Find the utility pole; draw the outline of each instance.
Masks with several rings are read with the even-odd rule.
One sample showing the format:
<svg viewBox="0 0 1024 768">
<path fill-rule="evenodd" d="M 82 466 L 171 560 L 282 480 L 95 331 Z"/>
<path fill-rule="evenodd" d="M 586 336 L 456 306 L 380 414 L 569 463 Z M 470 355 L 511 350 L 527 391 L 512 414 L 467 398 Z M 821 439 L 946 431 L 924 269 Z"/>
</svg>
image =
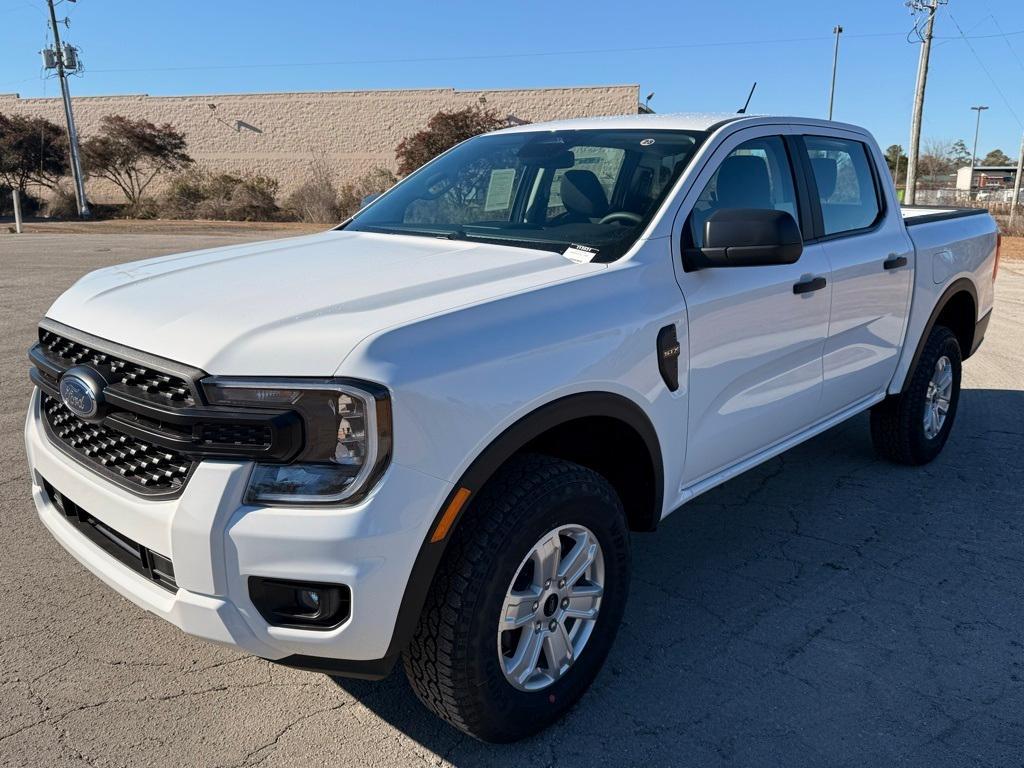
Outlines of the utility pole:
<svg viewBox="0 0 1024 768">
<path fill-rule="evenodd" d="M 924 29 L 917 76 L 912 121 L 904 202 L 908 205 L 914 205 L 916 197 L 917 170 L 924 100 L 935 16 L 939 6 L 944 0 L 909 0 L 908 5 L 914 10 L 927 10 L 928 14 Z"/>
<path fill-rule="evenodd" d="M 1022 139 L 1018 157 L 1013 193 L 1011 204 L 1007 233 L 1012 235 L 1018 206 L 1020 202 L 1020 197 L 1022 181 L 1022 175 L 1024 175 L 1024 134 L 1022 134 Z"/>
<path fill-rule="evenodd" d="M 970 110 L 977 111 L 976 129 L 973 146 L 971 163 L 972 175 L 971 181 L 973 186 L 973 170 L 976 165 L 977 149 L 980 127 L 980 119 L 982 111 L 987 110 L 989 106 L 972 106 Z"/>
<path fill-rule="evenodd" d="M 828 119 L 832 121 L 837 68 L 840 37 L 843 31 L 842 25 L 836 25 L 833 29 L 835 40 L 831 83 L 828 113 Z"/>
<path fill-rule="evenodd" d="M 87 218 L 91 215 L 85 194 L 80 158 L 77 132 L 75 126 L 70 95 L 64 61 L 64 50 L 60 40 L 57 20 L 54 5 L 54 0 L 47 0 L 55 46 L 55 62 L 61 89 L 66 121 L 76 201 L 80 217 Z"/>
</svg>

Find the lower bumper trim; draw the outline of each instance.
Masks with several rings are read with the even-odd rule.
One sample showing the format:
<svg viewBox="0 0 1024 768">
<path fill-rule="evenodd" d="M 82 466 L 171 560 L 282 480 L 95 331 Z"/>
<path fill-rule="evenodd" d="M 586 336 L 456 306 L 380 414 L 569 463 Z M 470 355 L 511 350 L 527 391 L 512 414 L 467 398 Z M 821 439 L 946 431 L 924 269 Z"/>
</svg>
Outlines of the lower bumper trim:
<svg viewBox="0 0 1024 768">
<path fill-rule="evenodd" d="M 327 658 L 302 655 L 292 655 L 276 660 L 270 660 L 277 664 L 291 668 L 312 672 L 316 672 L 332 676 L 378 681 L 387 678 L 391 673 L 397 661 L 397 655 L 374 660 L 348 660 Z"/>
<path fill-rule="evenodd" d="M 144 547 L 104 523 L 58 491 L 44 478 L 37 475 L 38 483 L 43 489 L 50 503 L 89 540 L 109 555 L 136 572 L 172 593 L 177 592 L 173 566 L 170 559 Z"/>
</svg>

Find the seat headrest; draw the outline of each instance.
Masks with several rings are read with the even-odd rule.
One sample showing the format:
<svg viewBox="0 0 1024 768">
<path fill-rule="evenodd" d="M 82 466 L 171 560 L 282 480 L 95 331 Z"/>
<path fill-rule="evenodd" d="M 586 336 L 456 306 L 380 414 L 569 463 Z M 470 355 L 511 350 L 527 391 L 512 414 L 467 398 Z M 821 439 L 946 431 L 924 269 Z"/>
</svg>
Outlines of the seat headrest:
<svg viewBox="0 0 1024 768">
<path fill-rule="evenodd" d="M 772 203 L 769 171 L 764 158 L 756 155 L 735 155 L 726 158 L 718 172 L 717 183 L 717 201 L 719 207 L 732 208 L 749 208 L 770 209 L 774 207 Z"/>
<path fill-rule="evenodd" d="M 824 201 L 831 197 L 835 190 L 837 179 L 837 162 L 835 159 L 818 157 L 810 160 L 820 199 Z"/>
<path fill-rule="evenodd" d="M 591 170 L 567 170 L 562 177 L 560 185 L 560 193 L 562 202 L 568 212 L 590 219 L 604 217 L 608 212 L 608 200 L 606 194 L 597 177 Z"/>
</svg>

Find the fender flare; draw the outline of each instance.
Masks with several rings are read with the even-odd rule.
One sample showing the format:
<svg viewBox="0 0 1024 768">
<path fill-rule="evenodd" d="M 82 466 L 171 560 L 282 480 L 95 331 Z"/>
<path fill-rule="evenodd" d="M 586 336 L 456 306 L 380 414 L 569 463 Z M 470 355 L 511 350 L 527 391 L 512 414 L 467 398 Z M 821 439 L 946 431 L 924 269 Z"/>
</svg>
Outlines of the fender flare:
<svg viewBox="0 0 1024 768">
<path fill-rule="evenodd" d="M 654 470 L 655 492 L 649 527 L 652 531 L 660 518 L 664 489 L 664 471 L 660 443 L 652 423 L 640 407 L 624 396 L 607 392 L 585 392 L 560 398 L 543 405 L 521 418 L 503 431 L 474 459 L 453 487 L 441 508 L 436 513 L 410 574 L 387 654 L 396 658 L 406 646 L 416 627 L 428 592 L 454 530 L 470 506 L 473 497 L 510 457 L 535 438 L 552 428 L 579 419 L 594 416 L 611 417 L 622 421 L 634 428 L 646 444 Z M 443 539 L 432 543 L 430 533 L 435 529 L 461 489 L 468 489 L 470 493 L 464 500 Z"/>
<path fill-rule="evenodd" d="M 924 327 L 900 387 L 901 395 L 906 388 L 911 378 L 911 372 L 916 368 L 925 345 L 940 315 L 952 298 L 961 292 L 965 292 L 970 295 L 975 307 L 975 316 L 972 320 L 972 325 L 977 322 L 978 300 L 977 291 L 972 281 L 964 276 L 950 284 L 937 301 Z M 963 353 L 964 359 L 972 355 L 975 349 L 964 349 Z"/>
</svg>

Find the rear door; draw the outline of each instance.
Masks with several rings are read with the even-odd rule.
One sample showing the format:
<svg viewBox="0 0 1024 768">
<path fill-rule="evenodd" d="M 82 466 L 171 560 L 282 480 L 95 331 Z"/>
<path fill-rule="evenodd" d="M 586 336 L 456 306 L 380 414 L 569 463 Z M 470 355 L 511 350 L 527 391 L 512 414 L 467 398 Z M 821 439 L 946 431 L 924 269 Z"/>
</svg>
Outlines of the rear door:
<svg viewBox="0 0 1024 768">
<path fill-rule="evenodd" d="M 896 199 L 888 199 L 892 184 L 883 184 L 878 174 L 881 159 L 867 138 L 854 133 L 829 131 L 829 135 L 804 134 L 800 140 L 812 194 L 817 240 L 824 248 L 831 270 L 832 296 L 828 335 L 823 356 L 822 409 L 829 415 L 885 391 L 895 371 L 908 316 L 911 290 L 914 250 L 903 226 Z"/>
<path fill-rule="evenodd" d="M 689 427 L 682 485 L 690 486 L 808 427 L 819 418 L 822 383 L 822 356 L 828 323 L 830 288 L 828 263 L 822 245 L 807 246 L 795 264 L 677 271 L 677 275 L 686 303 L 689 356 Z M 798 192 L 803 183 L 794 168 L 784 126 L 774 125 L 740 131 L 725 140 L 696 180 L 677 217 L 677 246 L 700 248 L 704 221 L 715 211 L 725 208 L 768 208 L 790 212 L 802 226 L 810 226 L 809 213 Z M 797 284 L 821 284 L 820 289 L 793 291 Z"/>
</svg>

